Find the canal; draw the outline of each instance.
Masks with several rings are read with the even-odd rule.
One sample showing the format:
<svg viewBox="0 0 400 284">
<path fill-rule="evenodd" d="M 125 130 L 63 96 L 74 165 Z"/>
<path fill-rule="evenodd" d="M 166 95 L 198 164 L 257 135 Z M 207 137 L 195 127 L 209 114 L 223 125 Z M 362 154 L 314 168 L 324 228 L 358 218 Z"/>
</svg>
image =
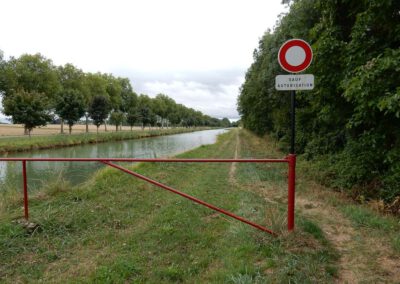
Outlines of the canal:
<svg viewBox="0 0 400 284">
<path fill-rule="evenodd" d="M 178 154 L 198 147 L 202 145 L 211 144 L 215 143 L 218 135 L 228 131 L 223 129 L 217 129 L 165 136 L 112 142 L 53 149 L 39 150 L 30 152 L 14 153 L 7 154 L 7 157 L 51 158 L 159 158 L 173 156 Z M 49 182 L 55 181 L 62 178 L 74 185 L 81 183 L 88 179 L 98 170 L 105 166 L 99 163 L 67 162 L 27 162 L 27 169 L 29 189 L 34 190 Z M 0 162 L 0 188 L 21 188 L 22 184 L 22 167 L 21 162 Z"/>
</svg>

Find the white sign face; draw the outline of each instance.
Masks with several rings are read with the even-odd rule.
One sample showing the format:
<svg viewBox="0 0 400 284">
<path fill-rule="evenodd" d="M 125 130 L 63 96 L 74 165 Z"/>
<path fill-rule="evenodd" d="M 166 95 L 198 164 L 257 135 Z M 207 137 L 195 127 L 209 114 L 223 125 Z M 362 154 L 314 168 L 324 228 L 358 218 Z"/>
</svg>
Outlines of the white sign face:
<svg viewBox="0 0 400 284">
<path fill-rule="evenodd" d="M 301 75 L 280 75 L 276 76 L 275 85 L 276 90 L 280 91 L 295 90 L 312 90 L 314 87 L 314 75 L 310 74 L 303 74 Z"/>
<path fill-rule="evenodd" d="M 313 55 L 312 49 L 310 45 L 305 41 L 301 39 L 292 39 L 285 42 L 280 48 L 278 54 L 278 61 L 281 67 L 286 71 L 292 73 L 298 73 L 303 71 L 308 68 L 312 61 Z"/>
</svg>

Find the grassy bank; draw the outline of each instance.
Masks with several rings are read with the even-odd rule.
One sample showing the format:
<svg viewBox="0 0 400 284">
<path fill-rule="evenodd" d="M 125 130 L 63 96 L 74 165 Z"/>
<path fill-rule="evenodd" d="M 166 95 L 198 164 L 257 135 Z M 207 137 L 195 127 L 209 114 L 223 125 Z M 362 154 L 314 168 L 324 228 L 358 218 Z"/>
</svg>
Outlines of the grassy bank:
<svg viewBox="0 0 400 284">
<path fill-rule="evenodd" d="M 8 283 L 23 282 L 54 282 L 163 283 L 167 282 L 214 283 L 307 283 L 352 282 L 344 268 L 357 273 L 358 280 L 366 279 L 390 282 L 394 279 L 388 268 L 378 270 L 379 266 L 371 256 L 366 257 L 366 267 L 359 267 L 348 261 L 345 241 L 341 249 L 331 235 L 331 222 L 343 223 L 339 229 L 364 231 L 365 227 L 346 218 L 340 209 L 350 205 L 327 192 L 318 193 L 319 187 L 299 177 L 296 230 L 293 234 L 286 234 L 286 165 L 263 164 L 142 164 L 135 168 L 136 171 L 264 225 L 279 233 L 279 237 L 274 237 L 177 196 L 137 180 L 133 177 L 113 169 L 100 170 L 85 186 L 71 187 L 62 182 L 49 186 L 31 197 L 31 221 L 41 226 L 30 233 L 17 222 L 22 216 L 21 199 L 12 194 L 3 198 L 0 204 L 0 282 Z M 256 137 L 245 131 L 234 130 L 221 136 L 216 144 L 201 147 L 179 156 L 184 158 L 231 157 L 283 157 L 268 141 Z M 360 234 L 359 245 L 354 247 L 356 253 L 366 251 L 364 246 L 371 245 Z M 398 230 L 398 225 L 389 222 L 393 227 L 385 226 L 385 230 L 391 234 Z M 372 228 L 372 238 L 385 238 Z M 394 251 L 392 255 L 384 255 L 388 260 L 398 256 Z M 359 260 L 359 255 L 355 255 L 356 262 L 364 263 L 364 259 Z M 381 259 L 381 255 L 374 253 L 376 258 Z M 375 245 L 382 243 L 372 239 Z M 348 215 L 354 215 L 349 208 Z"/>
<path fill-rule="evenodd" d="M 0 138 L 0 153 L 14 152 L 31 151 L 29 150 L 43 149 L 72 146 L 84 144 L 97 143 L 141 138 L 190 132 L 208 129 L 206 128 L 172 128 L 168 129 L 140 130 L 129 131 L 111 132 L 90 133 L 67 135 L 63 134 L 42 136 L 24 137 Z"/>
</svg>

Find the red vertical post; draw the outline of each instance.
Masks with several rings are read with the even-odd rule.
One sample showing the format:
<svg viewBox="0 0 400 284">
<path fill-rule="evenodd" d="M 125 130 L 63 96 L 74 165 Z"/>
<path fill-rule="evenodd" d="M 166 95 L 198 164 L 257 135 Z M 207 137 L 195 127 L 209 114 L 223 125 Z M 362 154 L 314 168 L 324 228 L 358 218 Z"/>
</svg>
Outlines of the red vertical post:
<svg viewBox="0 0 400 284">
<path fill-rule="evenodd" d="M 289 154 L 287 158 L 288 160 L 288 169 L 289 167 L 288 174 L 288 221 L 287 219 L 288 227 L 288 231 L 293 231 L 294 229 L 295 207 L 295 177 L 296 159 L 296 155 L 294 154 Z"/>
<path fill-rule="evenodd" d="M 26 165 L 26 160 L 24 160 L 22 161 L 23 179 L 23 184 L 24 202 L 24 215 L 26 220 L 30 219 L 29 218 L 28 200 L 27 180 Z"/>
</svg>

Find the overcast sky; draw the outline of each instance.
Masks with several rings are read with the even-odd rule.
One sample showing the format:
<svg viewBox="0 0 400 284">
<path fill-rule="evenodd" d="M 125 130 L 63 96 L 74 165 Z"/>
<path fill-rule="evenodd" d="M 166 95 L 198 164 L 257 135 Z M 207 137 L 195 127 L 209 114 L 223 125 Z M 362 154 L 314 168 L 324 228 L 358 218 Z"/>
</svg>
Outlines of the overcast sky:
<svg viewBox="0 0 400 284">
<path fill-rule="evenodd" d="M 244 80 L 245 72 L 252 62 L 252 54 L 264 32 L 275 25 L 279 14 L 286 11 L 280 0 L 111 0 L 107 1 L 91 0 L 1 0 L 0 5 L 0 48 L 6 57 L 13 56 L 17 57 L 24 53 L 39 53 L 52 60 L 57 65 L 71 63 L 86 72 L 112 73 L 116 76 L 126 77 L 130 79 L 135 92 L 148 94 L 152 97 L 159 93 L 164 93 L 178 102 L 215 117 L 227 117 L 234 119 L 239 117 L 236 108 L 237 91 Z"/>
</svg>

